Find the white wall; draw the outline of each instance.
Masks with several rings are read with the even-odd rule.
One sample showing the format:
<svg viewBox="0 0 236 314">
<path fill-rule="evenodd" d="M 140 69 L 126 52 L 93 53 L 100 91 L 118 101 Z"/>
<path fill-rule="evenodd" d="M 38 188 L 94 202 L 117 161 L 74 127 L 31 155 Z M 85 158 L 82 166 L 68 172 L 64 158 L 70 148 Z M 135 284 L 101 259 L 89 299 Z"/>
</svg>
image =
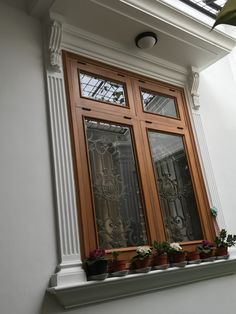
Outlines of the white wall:
<svg viewBox="0 0 236 314">
<path fill-rule="evenodd" d="M 236 184 L 236 164 L 235 160 L 236 152 L 236 82 L 235 78 L 236 64 L 236 49 L 230 55 L 224 58 L 201 73 L 200 78 L 200 85 L 199 89 L 201 106 L 200 110 L 207 143 L 218 190 L 221 201 L 226 226 L 229 231 L 236 233 L 236 213 L 235 206 Z"/>
<path fill-rule="evenodd" d="M 49 139 L 47 123 L 47 110 L 45 98 L 43 73 L 42 69 L 41 28 L 40 23 L 22 12 L 0 4 L 0 163 L 0 314 L 62 314 L 63 310 L 52 297 L 45 294 L 49 279 L 57 263 L 55 237 L 54 211 Z M 212 67 L 201 74 L 201 108 L 205 130 L 213 165 L 227 224 L 232 230 L 236 230 L 234 203 L 236 168 L 234 157 L 236 150 L 236 142 L 234 138 L 236 123 L 235 91 L 232 82 L 232 75 L 227 59 L 219 63 L 220 68 Z M 201 312 L 211 314 L 234 314 L 236 306 L 236 275 L 158 292 L 115 301 L 70 311 L 69 313 L 84 314 L 109 314 L 169 313 L 199 314 L 199 307 L 204 307 Z M 227 81 L 230 85 L 227 89 Z"/>
<path fill-rule="evenodd" d="M 54 271 L 56 263 L 56 255 L 51 176 L 49 149 L 49 143 L 44 85 L 42 52 L 41 27 L 40 23 L 19 10 L 8 7 L 0 2 L 0 314 L 33 314 L 39 311 L 48 282 L 50 276 Z"/>
</svg>

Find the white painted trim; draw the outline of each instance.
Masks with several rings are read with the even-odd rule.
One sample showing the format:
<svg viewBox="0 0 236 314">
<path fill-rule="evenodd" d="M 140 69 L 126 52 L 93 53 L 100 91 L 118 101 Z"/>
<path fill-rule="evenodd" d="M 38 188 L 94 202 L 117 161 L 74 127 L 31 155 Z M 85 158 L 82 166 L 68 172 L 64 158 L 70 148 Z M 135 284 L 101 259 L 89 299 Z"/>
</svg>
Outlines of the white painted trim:
<svg viewBox="0 0 236 314">
<path fill-rule="evenodd" d="M 200 108 L 199 97 L 198 91 L 199 85 L 199 71 L 195 67 L 191 67 L 191 76 L 189 82 L 190 80 L 190 92 L 192 97 L 193 103 L 193 107 L 196 111 L 197 110 Z"/>
<path fill-rule="evenodd" d="M 69 309 L 116 299 L 165 289 L 210 279 L 233 274 L 236 272 L 236 256 L 235 252 L 232 252 L 228 260 L 219 260 L 211 262 L 206 262 L 198 264 L 187 265 L 186 267 L 179 268 L 175 267 L 164 270 L 156 270 L 148 273 L 127 275 L 128 276 L 117 278 L 109 278 L 104 281 L 93 281 L 80 284 L 70 285 L 62 287 L 49 288 L 48 292 L 56 296 L 59 302 L 65 309 Z"/>
<path fill-rule="evenodd" d="M 181 10 L 161 0 L 147 0 L 143 1 L 135 0 L 113 0 L 112 2 L 109 0 L 88 0 L 116 12 L 133 20 L 144 23 L 153 29 L 159 30 L 167 35 L 189 44 L 198 48 L 194 42 L 193 38 L 198 39 L 206 44 L 202 45 L 202 49 L 212 53 L 218 49 L 229 53 L 233 48 L 235 46 L 236 38 L 233 37 L 218 29 L 214 29 L 211 33 L 210 31 L 211 27 L 206 23 L 198 19 L 187 14 Z M 193 42 L 189 41 L 189 37 L 184 37 L 189 35 L 192 39 Z M 138 18 L 142 15 L 142 19 Z M 158 27 L 156 22 L 158 19 Z"/>
<path fill-rule="evenodd" d="M 59 21 L 54 20 L 51 26 L 51 29 L 49 42 L 50 60 L 50 64 L 54 71 L 60 72 L 61 70 L 62 65 L 61 62 L 61 50 L 62 30 L 62 23 Z"/>
<path fill-rule="evenodd" d="M 61 48 L 74 53 L 81 55 L 122 68 L 126 68 L 131 71 L 173 84 L 184 86 L 188 72 L 185 68 L 156 57 L 151 56 L 141 50 L 135 51 L 135 57 L 134 52 L 126 49 L 117 43 L 99 36 L 95 35 L 83 30 L 65 23 L 63 26 L 63 32 Z"/>
<path fill-rule="evenodd" d="M 82 266 L 80 250 L 80 245 L 78 225 L 77 209 L 75 187 L 70 139 L 69 126 L 66 100 L 63 73 L 59 73 L 47 71 L 48 98 L 50 115 L 51 138 L 53 149 L 54 171 L 55 176 L 57 221 L 59 238 L 58 245 L 59 243 L 60 264 L 57 266 L 58 272 L 51 277 L 51 286 L 59 286 L 86 281 L 86 277 Z"/>
<path fill-rule="evenodd" d="M 199 157 L 204 180 L 209 202 L 212 209 L 214 207 L 218 209 L 217 222 L 220 228 L 225 228 L 225 222 L 221 202 L 217 187 L 215 178 L 210 158 L 210 156 L 207 144 L 204 130 L 201 117 L 200 111 L 200 100 L 198 98 L 199 106 L 194 105 L 194 100 L 191 94 L 191 85 L 187 84 L 185 90 L 185 94 L 189 105 L 188 107 L 195 140 Z M 191 70 L 190 76 L 192 76 L 192 72 Z"/>
</svg>

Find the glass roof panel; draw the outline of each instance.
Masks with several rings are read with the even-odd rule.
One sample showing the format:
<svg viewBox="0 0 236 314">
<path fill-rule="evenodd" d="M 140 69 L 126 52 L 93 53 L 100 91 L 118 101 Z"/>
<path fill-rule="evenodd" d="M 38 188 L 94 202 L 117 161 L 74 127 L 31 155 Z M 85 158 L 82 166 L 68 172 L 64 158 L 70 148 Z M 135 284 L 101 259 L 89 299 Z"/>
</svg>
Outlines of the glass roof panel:
<svg viewBox="0 0 236 314">
<path fill-rule="evenodd" d="M 215 18 L 219 10 L 223 7 L 226 2 L 226 0 L 179 0 L 185 3 L 203 13 L 213 18 Z"/>
</svg>

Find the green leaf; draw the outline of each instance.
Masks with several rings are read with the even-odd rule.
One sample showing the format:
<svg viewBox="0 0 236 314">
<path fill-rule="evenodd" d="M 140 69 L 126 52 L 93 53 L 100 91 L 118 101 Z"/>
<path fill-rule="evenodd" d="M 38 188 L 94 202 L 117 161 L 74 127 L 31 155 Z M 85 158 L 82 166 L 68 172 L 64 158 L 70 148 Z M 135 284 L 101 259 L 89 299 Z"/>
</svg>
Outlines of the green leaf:
<svg viewBox="0 0 236 314">
<path fill-rule="evenodd" d="M 224 6 L 219 13 L 213 26 L 212 29 L 216 26 L 220 24 L 226 24 L 236 26 L 236 0 L 228 0 Z"/>
</svg>

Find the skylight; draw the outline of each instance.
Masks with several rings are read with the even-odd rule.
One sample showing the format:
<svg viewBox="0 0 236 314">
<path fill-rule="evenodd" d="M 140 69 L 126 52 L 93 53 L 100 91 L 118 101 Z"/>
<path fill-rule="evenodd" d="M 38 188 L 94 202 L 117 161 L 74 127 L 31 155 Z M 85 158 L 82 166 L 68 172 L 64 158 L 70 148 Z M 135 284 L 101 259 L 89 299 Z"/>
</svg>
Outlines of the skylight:
<svg viewBox="0 0 236 314">
<path fill-rule="evenodd" d="M 223 7 L 226 2 L 226 0 L 179 0 L 185 3 L 203 13 L 213 18 L 215 18 L 220 9 Z"/>
</svg>

